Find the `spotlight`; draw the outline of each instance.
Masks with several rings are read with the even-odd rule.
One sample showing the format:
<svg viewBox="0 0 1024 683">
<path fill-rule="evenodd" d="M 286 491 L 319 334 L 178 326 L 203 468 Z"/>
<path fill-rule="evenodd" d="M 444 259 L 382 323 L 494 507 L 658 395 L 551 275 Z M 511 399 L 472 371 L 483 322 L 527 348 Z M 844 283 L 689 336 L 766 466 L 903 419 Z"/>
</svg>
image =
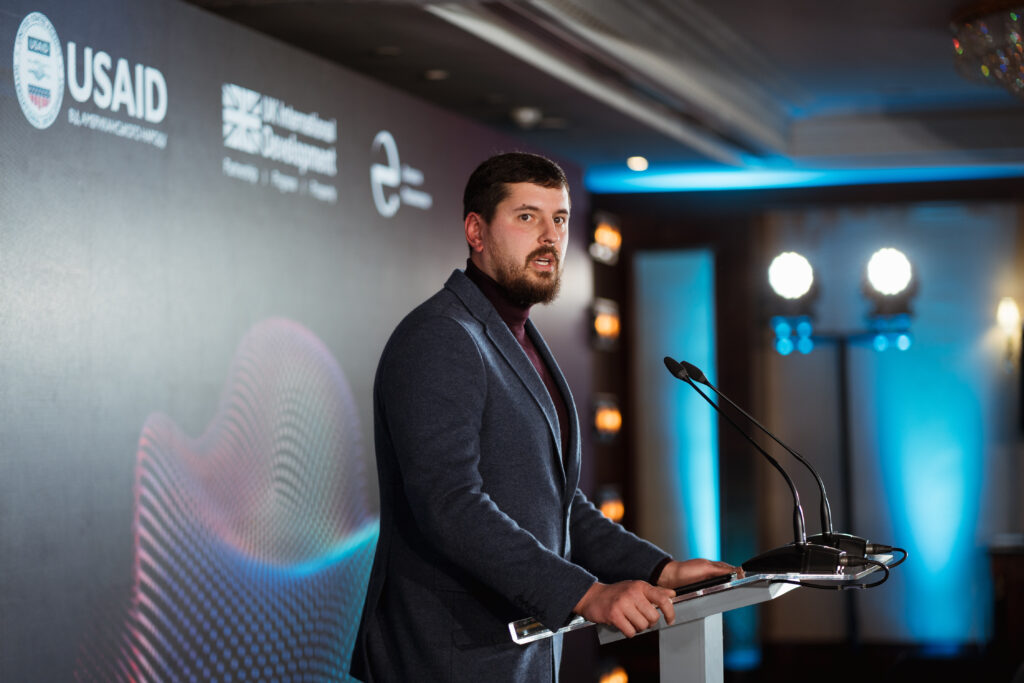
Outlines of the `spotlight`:
<svg viewBox="0 0 1024 683">
<path fill-rule="evenodd" d="M 622 426 L 622 417 L 617 400 L 614 396 L 607 394 L 601 394 L 596 397 L 594 403 L 594 414 L 593 421 L 596 435 L 599 441 L 610 442 L 618 435 Z"/>
<path fill-rule="evenodd" d="M 814 280 L 812 267 L 805 257 L 795 252 L 784 252 L 774 258 L 768 270 L 769 281 L 775 293 L 787 300 L 796 300 L 806 295 L 811 289 Z"/>
<path fill-rule="evenodd" d="M 598 298 L 592 303 L 592 340 L 594 348 L 601 350 L 612 350 L 616 348 L 621 329 L 621 324 L 618 305 L 614 300 Z"/>
<path fill-rule="evenodd" d="M 622 237 L 618 219 L 604 212 L 599 212 L 594 215 L 595 226 L 592 243 L 589 248 L 589 252 L 594 260 L 610 265 L 616 265 L 622 244 Z"/>
<path fill-rule="evenodd" d="M 893 248 L 882 248 L 875 252 L 869 261 L 867 268 L 867 277 L 870 284 L 878 293 L 887 296 L 895 296 L 905 290 L 912 280 L 912 270 L 910 262 L 902 252 Z"/>
<path fill-rule="evenodd" d="M 863 291 L 875 306 L 869 316 L 874 327 L 878 318 L 906 316 L 907 320 L 905 324 L 900 320 L 885 324 L 886 331 L 893 331 L 894 324 L 903 325 L 903 332 L 909 325 L 909 317 L 912 312 L 910 302 L 917 292 L 917 280 L 913 276 L 913 271 L 910 261 L 901 251 L 889 247 L 880 249 L 873 254 L 868 263 Z"/>
</svg>

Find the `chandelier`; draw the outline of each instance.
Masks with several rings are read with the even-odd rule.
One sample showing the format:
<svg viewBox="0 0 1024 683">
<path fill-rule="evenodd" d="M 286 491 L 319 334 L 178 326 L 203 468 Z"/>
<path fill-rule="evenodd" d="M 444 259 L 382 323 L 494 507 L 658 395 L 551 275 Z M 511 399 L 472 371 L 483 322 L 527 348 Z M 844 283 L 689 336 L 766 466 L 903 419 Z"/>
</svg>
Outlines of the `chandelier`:
<svg viewBox="0 0 1024 683">
<path fill-rule="evenodd" d="M 957 69 L 963 76 L 1001 85 L 1020 98 L 1024 98 L 1024 7 L 1024 0 L 982 0 L 959 10 L 952 19 L 951 26 L 954 36 L 952 41 Z"/>
</svg>

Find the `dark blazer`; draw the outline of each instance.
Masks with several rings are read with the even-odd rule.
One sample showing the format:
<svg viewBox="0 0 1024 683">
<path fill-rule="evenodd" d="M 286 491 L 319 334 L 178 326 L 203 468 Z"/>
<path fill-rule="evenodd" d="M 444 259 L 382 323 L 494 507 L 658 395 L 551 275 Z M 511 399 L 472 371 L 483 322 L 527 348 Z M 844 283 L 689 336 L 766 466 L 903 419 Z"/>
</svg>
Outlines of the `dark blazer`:
<svg viewBox="0 0 1024 683">
<path fill-rule="evenodd" d="M 381 530 L 352 663 L 352 674 L 365 681 L 407 683 L 411 681 L 556 681 L 561 639 L 520 646 L 511 642 L 507 622 L 531 615 L 555 630 L 571 619 L 573 607 L 595 580 L 647 579 L 667 554 L 604 518 L 577 488 L 580 464 L 579 427 L 571 392 L 537 329 L 528 321 L 526 330 L 562 392 L 570 417 L 569 453 L 563 455 L 556 408 L 533 365 L 489 300 L 463 272 L 456 270 L 441 291 L 409 314 L 398 326 L 383 351 L 374 384 L 375 440 L 381 504 Z"/>
</svg>

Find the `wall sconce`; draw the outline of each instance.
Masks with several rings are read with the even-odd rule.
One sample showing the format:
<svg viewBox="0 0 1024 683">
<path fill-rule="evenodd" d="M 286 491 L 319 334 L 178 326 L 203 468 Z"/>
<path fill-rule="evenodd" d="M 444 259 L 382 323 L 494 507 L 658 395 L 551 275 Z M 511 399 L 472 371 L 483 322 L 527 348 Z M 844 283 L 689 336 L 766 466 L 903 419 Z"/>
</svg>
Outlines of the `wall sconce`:
<svg viewBox="0 0 1024 683">
<path fill-rule="evenodd" d="M 629 678 L 625 669 L 621 666 L 617 666 L 607 672 L 602 674 L 599 680 L 602 683 L 628 683 Z"/>
<path fill-rule="evenodd" d="M 611 350 L 616 349 L 621 329 L 621 323 L 618 304 L 613 300 L 601 298 L 596 298 L 592 304 L 591 317 L 592 340 L 594 348 L 600 350 Z"/>
<path fill-rule="evenodd" d="M 589 252 L 594 260 L 609 265 L 616 265 L 622 245 L 622 237 L 618 219 L 611 215 L 604 212 L 597 212 L 594 216 L 595 227 L 593 234 L 593 241 L 589 247 Z"/>
<path fill-rule="evenodd" d="M 599 441 L 607 443 L 613 440 L 620 432 L 622 425 L 622 418 L 617 399 L 611 394 L 600 394 L 595 398 L 593 421 L 596 435 Z"/>
<path fill-rule="evenodd" d="M 604 516 L 617 523 L 621 522 L 624 516 L 624 505 L 619 487 L 614 485 L 605 485 L 600 488 L 596 496 L 596 502 L 599 509 Z"/>
<path fill-rule="evenodd" d="M 1006 360 L 1008 367 L 1013 367 L 1016 363 L 1019 353 L 1022 329 L 1021 324 L 1021 314 L 1017 302 L 1011 297 L 1003 297 L 998 304 L 997 313 L 997 323 L 1003 332 L 1006 342 Z"/>
</svg>

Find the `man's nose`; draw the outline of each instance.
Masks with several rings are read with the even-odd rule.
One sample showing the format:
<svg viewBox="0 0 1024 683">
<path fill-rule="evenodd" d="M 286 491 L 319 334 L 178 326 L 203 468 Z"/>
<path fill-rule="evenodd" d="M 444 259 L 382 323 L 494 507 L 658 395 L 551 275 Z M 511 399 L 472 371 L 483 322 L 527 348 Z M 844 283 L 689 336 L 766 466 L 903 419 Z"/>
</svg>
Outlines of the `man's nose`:
<svg viewBox="0 0 1024 683">
<path fill-rule="evenodd" d="M 559 237 L 558 230 L 553 221 L 548 220 L 544 222 L 544 229 L 540 236 L 540 242 L 546 245 L 553 245 L 557 243 Z"/>
</svg>

